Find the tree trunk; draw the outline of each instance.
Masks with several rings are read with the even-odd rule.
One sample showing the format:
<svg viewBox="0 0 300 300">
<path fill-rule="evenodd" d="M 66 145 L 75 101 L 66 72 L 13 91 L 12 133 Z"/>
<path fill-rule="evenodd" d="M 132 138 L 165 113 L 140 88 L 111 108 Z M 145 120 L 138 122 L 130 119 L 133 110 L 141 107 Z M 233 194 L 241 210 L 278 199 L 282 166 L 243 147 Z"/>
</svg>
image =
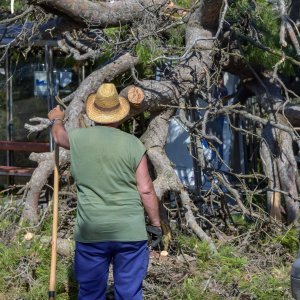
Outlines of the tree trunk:
<svg viewBox="0 0 300 300">
<path fill-rule="evenodd" d="M 280 184 L 282 190 L 285 191 L 284 196 L 287 215 L 287 222 L 290 224 L 296 221 L 298 217 L 299 213 L 298 195 L 297 184 L 297 179 L 299 175 L 297 165 L 293 151 L 292 143 L 293 143 L 291 136 L 287 132 L 283 131 L 279 131 L 278 138 L 280 153 L 279 157 L 276 160 L 277 165 Z M 280 114 L 278 114 L 277 117 L 279 123 L 286 125 L 288 124 L 285 118 Z"/>
<path fill-rule="evenodd" d="M 51 175 L 53 171 L 54 165 L 54 161 L 53 154 L 49 153 L 43 153 L 42 155 L 32 153 L 29 158 L 33 160 L 38 162 L 38 166 L 35 170 L 28 184 L 29 187 L 27 191 L 26 190 L 25 204 L 22 216 L 22 220 L 25 220 L 35 224 L 39 222 L 38 205 L 41 191 L 47 182 L 48 179 Z M 41 160 L 42 156 L 44 158 Z"/>
<path fill-rule="evenodd" d="M 263 130 L 262 135 L 263 139 L 261 144 L 260 151 L 264 172 L 268 179 L 268 186 L 270 190 L 267 193 L 267 200 L 268 210 L 271 217 L 281 222 L 282 221 L 281 210 L 280 194 L 274 190 L 280 190 L 280 185 L 277 166 L 275 156 L 276 147 L 274 142 L 274 133 L 273 135 L 274 129 L 271 125 L 267 125 Z"/>
<path fill-rule="evenodd" d="M 299 209 L 297 200 L 298 196 L 298 190 L 297 186 L 298 172 L 297 165 L 293 151 L 293 140 L 291 134 L 287 132 L 274 127 L 269 124 L 263 129 L 262 135 L 263 139 L 261 146 L 261 152 L 264 169 L 269 181 L 269 188 L 275 190 L 268 192 L 268 204 L 271 215 L 278 220 L 283 219 L 279 216 L 281 213 L 278 192 L 282 191 L 285 201 L 285 205 L 288 224 L 293 223 L 297 218 L 299 213 Z M 262 107 L 264 111 L 268 113 L 269 120 L 275 121 L 280 125 L 289 126 L 287 118 L 277 111 L 282 111 L 284 102 L 282 98 L 280 87 L 269 78 L 265 77 L 259 82 L 252 82 L 246 85 L 256 96 L 259 103 Z"/>
<path fill-rule="evenodd" d="M 292 137 L 287 133 L 278 129 L 273 128 L 268 124 L 264 129 L 262 134 L 263 140 L 261 148 L 261 155 L 263 162 L 264 170 L 269 180 L 269 188 L 273 190 L 273 191 L 268 192 L 268 204 L 270 213 L 272 217 L 280 221 L 282 220 L 281 215 L 282 210 L 280 203 L 280 189 L 284 192 L 285 205 L 287 217 L 287 221 L 289 224 L 295 222 L 298 216 L 299 210 L 297 199 L 298 198 L 297 183 L 298 172 L 292 146 Z M 288 125 L 286 121 L 282 115 L 278 114 L 276 116 L 280 124 Z"/>
<path fill-rule="evenodd" d="M 25 198 L 25 205 L 22 216 L 22 220 L 27 221 L 33 224 L 37 224 L 39 220 L 38 206 L 41 192 L 46 183 L 53 172 L 54 166 L 54 153 L 41 153 L 43 154 L 36 153 L 32 153 L 29 158 L 34 161 L 38 162 L 38 165 L 33 174 L 28 184 L 27 192 Z M 61 148 L 59 154 L 60 166 L 65 165 L 69 160 L 69 152 Z"/>
</svg>

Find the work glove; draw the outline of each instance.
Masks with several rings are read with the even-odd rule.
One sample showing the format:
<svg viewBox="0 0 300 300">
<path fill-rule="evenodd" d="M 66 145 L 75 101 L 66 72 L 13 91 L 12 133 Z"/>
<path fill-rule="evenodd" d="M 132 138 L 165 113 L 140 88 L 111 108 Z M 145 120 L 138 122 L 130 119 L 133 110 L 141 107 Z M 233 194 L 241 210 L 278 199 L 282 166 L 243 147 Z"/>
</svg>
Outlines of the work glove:
<svg viewBox="0 0 300 300">
<path fill-rule="evenodd" d="M 154 248 L 158 246 L 160 243 L 162 239 L 162 231 L 161 227 L 154 226 L 152 225 L 148 225 L 146 228 L 147 231 L 149 236 L 149 244 L 150 248 Z"/>
<path fill-rule="evenodd" d="M 52 122 L 56 120 L 62 120 L 63 122 L 65 114 L 64 111 L 63 112 L 58 104 L 57 106 L 53 108 L 53 109 L 49 111 L 48 116 L 49 120 Z"/>
</svg>

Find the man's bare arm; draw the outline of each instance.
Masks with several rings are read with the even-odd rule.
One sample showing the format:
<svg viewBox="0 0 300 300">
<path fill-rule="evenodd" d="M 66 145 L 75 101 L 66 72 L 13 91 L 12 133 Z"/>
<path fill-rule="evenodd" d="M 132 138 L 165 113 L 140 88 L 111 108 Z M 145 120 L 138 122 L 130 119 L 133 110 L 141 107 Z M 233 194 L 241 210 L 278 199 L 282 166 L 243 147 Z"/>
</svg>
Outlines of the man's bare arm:
<svg viewBox="0 0 300 300">
<path fill-rule="evenodd" d="M 66 149 L 70 149 L 68 134 L 64 127 L 63 123 L 64 117 L 64 112 L 60 110 L 60 106 L 57 106 L 51 110 L 48 114 L 48 118 L 52 121 L 52 135 L 54 140 L 57 145 Z"/>
<path fill-rule="evenodd" d="M 151 225 L 158 227 L 161 227 L 161 222 L 159 212 L 159 206 L 157 197 L 154 188 L 151 178 L 148 171 L 147 160 L 146 154 L 144 155 L 136 171 L 137 188 L 142 200 L 143 205 L 148 216 L 150 221 Z"/>
<path fill-rule="evenodd" d="M 62 121 L 57 121 L 53 124 L 52 129 L 52 135 L 54 140 L 57 145 L 64 148 L 69 150 L 70 148 L 68 134 L 65 129 L 63 124 Z"/>
</svg>

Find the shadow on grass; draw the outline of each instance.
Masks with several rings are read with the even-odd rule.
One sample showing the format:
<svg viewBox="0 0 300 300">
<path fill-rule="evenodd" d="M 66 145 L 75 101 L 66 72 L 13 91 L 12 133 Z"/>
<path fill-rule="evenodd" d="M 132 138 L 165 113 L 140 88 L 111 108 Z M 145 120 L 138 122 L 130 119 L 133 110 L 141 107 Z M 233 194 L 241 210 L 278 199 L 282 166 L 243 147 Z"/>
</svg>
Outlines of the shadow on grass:
<svg viewBox="0 0 300 300">
<path fill-rule="evenodd" d="M 75 276 L 74 267 L 73 263 L 69 266 L 68 271 L 68 299 L 71 300 L 77 300 L 78 296 L 78 285 Z"/>
</svg>

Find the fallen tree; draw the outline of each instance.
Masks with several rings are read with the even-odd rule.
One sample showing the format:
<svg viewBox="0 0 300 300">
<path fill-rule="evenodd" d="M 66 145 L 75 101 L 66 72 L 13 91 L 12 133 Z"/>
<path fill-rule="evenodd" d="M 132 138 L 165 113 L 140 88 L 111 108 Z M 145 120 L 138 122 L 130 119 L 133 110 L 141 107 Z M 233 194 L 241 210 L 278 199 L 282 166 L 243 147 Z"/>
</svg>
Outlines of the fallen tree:
<svg viewBox="0 0 300 300">
<path fill-rule="evenodd" d="M 186 127 L 191 136 L 195 136 L 196 151 L 195 156 L 202 171 L 216 186 L 210 191 L 222 197 L 225 188 L 227 194 L 237 202 L 233 209 L 258 219 L 260 211 L 245 202 L 241 194 L 250 191 L 242 174 L 230 174 L 245 185 L 243 193 L 231 184 L 226 173 L 211 167 L 200 145 L 202 140 L 206 140 L 213 150 L 215 142 L 220 143 L 218 138 L 208 133 L 206 129 L 208 120 L 217 115 L 238 115 L 259 123 L 262 128 L 260 137 L 262 163 L 267 184 L 268 205 L 270 216 L 278 221 L 285 221 L 282 215 L 284 210 L 288 224 L 294 222 L 298 216 L 298 171 L 292 144 L 298 142 L 298 135 L 291 125 L 299 123 L 298 107 L 287 103 L 295 92 L 292 85 L 285 83 L 285 63 L 295 74 L 299 71 L 298 46 L 299 35 L 295 26 L 299 20 L 299 11 L 289 19 L 288 11 L 280 0 L 272 6 L 266 3 L 252 3 L 203 0 L 184 7 L 165 1 L 120 1 L 108 2 L 43 0 L 39 1 L 29 1 L 30 9 L 27 13 L 37 20 L 42 13 L 44 23 L 38 21 L 32 35 L 49 35 L 49 30 L 41 33 L 38 29 L 54 26 L 50 31 L 57 39 L 58 48 L 77 59 L 85 61 L 103 56 L 104 52 L 110 52 L 105 65 L 92 73 L 83 81 L 75 92 L 60 101 L 66 108 L 66 130 L 92 125 L 86 117 L 84 103 L 88 95 L 96 91 L 100 83 L 126 78 L 127 84 L 122 84 L 121 94 L 131 101 L 130 114 L 126 121 L 136 119 L 147 110 L 151 115 L 151 120 L 141 139 L 146 146 L 148 155 L 154 168 L 155 188 L 161 201 L 170 190 L 178 195 L 184 208 L 187 224 L 198 237 L 207 241 L 214 250 L 215 245 L 195 217 L 197 213 L 186 187 L 181 183 L 164 151 L 164 147 L 168 130 L 168 121 L 174 114 L 174 108 L 179 110 L 178 118 Z M 23 218 L 37 223 L 39 219 L 38 206 L 40 192 L 51 174 L 53 167 L 52 154 L 32 154 L 30 158 L 40 163 L 30 180 L 26 192 Z M 212 95 L 224 70 L 239 76 L 240 82 L 237 93 L 233 95 L 234 103 L 240 103 L 240 107 L 225 104 L 223 99 L 218 99 Z M 190 100 L 194 97 L 205 99 L 207 103 L 204 116 L 195 121 L 188 118 L 185 112 L 194 109 Z M 261 115 L 254 115 L 247 111 L 244 105 L 247 99 L 254 96 L 261 110 Z M 25 125 L 31 133 L 48 128 L 48 120 L 34 119 L 39 125 Z M 68 151 L 60 149 L 60 164 L 63 169 L 69 162 Z M 270 44 L 281 44 L 284 48 L 287 37 L 293 41 L 290 49 L 271 48 Z M 16 42 L 28 50 L 33 45 L 21 35 Z M 157 66 L 166 68 L 159 81 L 154 79 L 154 71 Z M 278 36 L 270 35 L 269 27 L 277 25 Z M 258 63 L 261 53 L 266 53 L 266 62 Z M 267 14 L 277 18 L 270 26 Z M 146 77 L 146 68 L 153 70 L 150 79 Z M 13 22 L 8 18 L 2 22 Z M 290 4 L 297 6 L 296 0 Z M 59 24 L 68 24 L 63 28 Z"/>
</svg>

